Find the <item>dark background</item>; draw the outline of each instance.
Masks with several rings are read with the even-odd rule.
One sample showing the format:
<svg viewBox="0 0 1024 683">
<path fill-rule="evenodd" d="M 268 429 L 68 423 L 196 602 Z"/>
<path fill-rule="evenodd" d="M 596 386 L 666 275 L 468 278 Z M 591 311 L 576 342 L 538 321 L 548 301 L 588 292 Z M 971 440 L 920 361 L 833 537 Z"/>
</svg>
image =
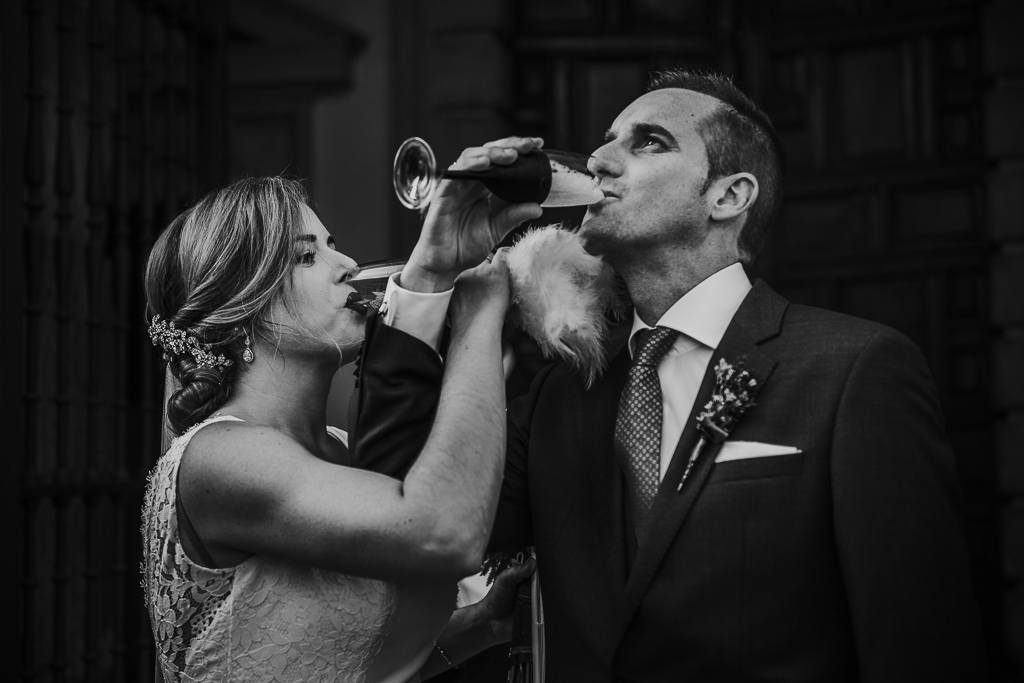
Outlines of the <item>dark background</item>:
<svg viewBox="0 0 1024 683">
<path fill-rule="evenodd" d="M 938 385 L 959 464 L 974 577 L 997 681 L 1024 681 L 1024 164 L 1024 2 L 1016 0 L 2 0 L 0 6 L 0 426 L 3 436 L 2 512 L 5 586 L 18 586 L 6 615 L 18 634 L 1 642 L 6 681 L 146 681 L 152 678 L 152 641 L 139 590 L 139 509 L 145 474 L 158 454 L 162 376 L 145 332 L 140 276 L 150 244 L 169 218 L 200 194 L 240 175 L 287 173 L 306 178 L 341 249 L 359 261 L 407 255 L 417 235 L 418 217 L 393 200 L 390 177 L 392 153 L 406 136 L 424 136 L 446 166 L 464 146 L 514 133 L 543 135 L 551 148 L 591 151 L 620 108 L 639 95 L 651 67 L 676 65 L 723 70 L 766 108 L 785 140 L 791 168 L 784 217 L 754 271 L 791 299 L 878 320 L 902 330 L 924 350 Z M 342 426 L 350 374 L 342 370 L 332 401 L 333 420 Z M 523 350 L 524 368 L 537 360 Z"/>
</svg>

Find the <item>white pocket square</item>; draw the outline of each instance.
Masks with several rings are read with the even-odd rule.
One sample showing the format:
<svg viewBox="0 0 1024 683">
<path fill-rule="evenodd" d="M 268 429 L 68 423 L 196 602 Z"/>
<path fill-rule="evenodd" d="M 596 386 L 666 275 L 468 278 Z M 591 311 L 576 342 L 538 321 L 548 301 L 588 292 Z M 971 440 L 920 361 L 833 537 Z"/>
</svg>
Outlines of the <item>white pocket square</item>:
<svg viewBox="0 0 1024 683">
<path fill-rule="evenodd" d="M 799 448 L 788 446 L 756 442 L 742 441 L 725 441 L 722 446 L 715 460 L 716 463 L 737 460 L 794 454 L 803 452 Z"/>
</svg>

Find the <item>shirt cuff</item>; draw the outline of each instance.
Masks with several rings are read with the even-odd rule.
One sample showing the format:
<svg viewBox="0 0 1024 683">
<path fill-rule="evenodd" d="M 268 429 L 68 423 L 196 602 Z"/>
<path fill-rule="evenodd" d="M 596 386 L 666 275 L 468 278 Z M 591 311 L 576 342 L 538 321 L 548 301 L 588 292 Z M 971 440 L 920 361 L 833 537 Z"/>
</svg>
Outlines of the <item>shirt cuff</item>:
<svg viewBox="0 0 1024 683">
<path fill-rule="evenodd" d="M 397 283 L 398 273 L 390 275 L 386 287 L 382 307 L 384 324 L 416 337 L 438 351 L 449 303 L 454 290 L 450 289 L 440 293 L 423 293 L 404 289 Z"/>
</svg>

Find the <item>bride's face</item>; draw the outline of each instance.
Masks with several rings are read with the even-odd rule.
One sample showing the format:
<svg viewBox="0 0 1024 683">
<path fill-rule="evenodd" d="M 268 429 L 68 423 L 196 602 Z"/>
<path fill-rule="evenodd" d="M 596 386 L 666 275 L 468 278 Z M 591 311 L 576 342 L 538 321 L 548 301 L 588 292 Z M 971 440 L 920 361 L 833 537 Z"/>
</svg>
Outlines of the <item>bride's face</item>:
<svg viewBox="0 0 1024 683">
<path fill-rule="evenodd" d="M 333 238 L 313 211 L 303 205 L 304 230 L 296 239 L 294 254 L 295 261 L 290 284 L 284 296 L 287 301 L 280 301 L 272 307 L 272 319 L 280 325 L 281 337 L 279 344 L 282 351 L 314 354 L 337 353 L 337 348 L 341 348 L 343 364 L 355 360 L 364 335 L 364 315 L 345 307 L 348 295 L 355 290 L 347 282 L 359 271 L 355 261 L 336 250 Z"/>
</svg>

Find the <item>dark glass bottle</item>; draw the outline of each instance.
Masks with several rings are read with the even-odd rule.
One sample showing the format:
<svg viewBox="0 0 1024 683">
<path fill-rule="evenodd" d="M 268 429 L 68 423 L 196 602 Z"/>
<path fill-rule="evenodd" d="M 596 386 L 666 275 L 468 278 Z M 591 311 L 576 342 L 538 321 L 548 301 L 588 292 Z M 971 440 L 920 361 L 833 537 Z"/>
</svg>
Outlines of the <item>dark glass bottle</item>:
<svg viewBox="0 0 1024 683">
<path fill-rule="evenodd" d="M 509 202 L 535 202 L 545 206 L 582 206 L 600 201 L 604 196 L 598 187 L 596 179 L 587 170 L 588 155 L 552 150 L 537 150 L 520 156 L 510 165 L 493 165 L 483 171 L 445 170 L 439 174 L 433 152 L 427 143 L 419 138 L 410 138 L 400 147 L 395 159 L 393 180 L 396 193 L 406 207 L 420 209 L 428 204 L 440 178 L 477 180 L 484 183 L 495 195 Z"/>
</svg>

